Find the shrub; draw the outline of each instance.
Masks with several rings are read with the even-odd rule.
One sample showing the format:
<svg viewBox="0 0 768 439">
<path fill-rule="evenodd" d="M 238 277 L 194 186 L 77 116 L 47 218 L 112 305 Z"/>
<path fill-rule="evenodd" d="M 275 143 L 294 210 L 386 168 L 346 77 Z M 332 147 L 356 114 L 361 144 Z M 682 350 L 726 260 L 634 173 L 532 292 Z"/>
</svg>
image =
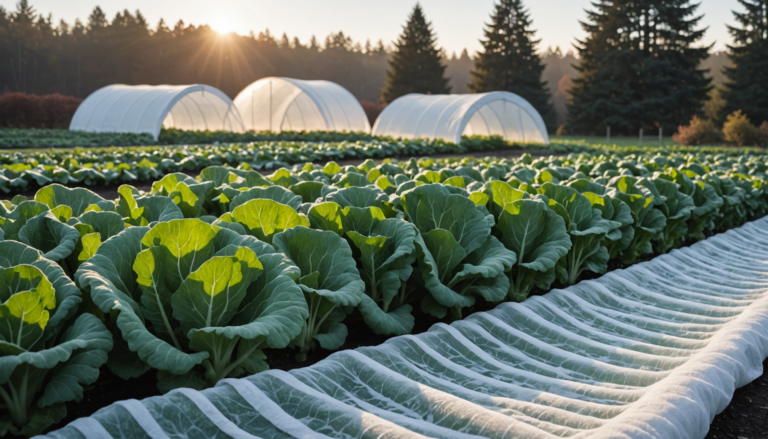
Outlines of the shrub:
<svg viewBox="0 0 768 439">
<path fill-rule="evenodd" d="M 723 128 L 723 134 L 724 138 L 727 143 L 742 146 L 758 146 L 764 144 L 766 136 L 761 130 L 752 124 L 748 118 L 740 109 L 728 116 Z"/>
<path fill-rule="evenodd" d="M 556 135 L 561 136 L 567 135 L 568 134 L 567 131 L 566 126 L 563 124 L 559 126 L 556 132 Z"/>
<path fill-rule="evenodd" d="M 716 144 L 722 142 L 722 134 L 711 120 L 700 119 L 695 114 L 687 126 L 679 126 L 678 131 L 672 137 L 675 142 L 686 145 Z"/>
<path fill-rule="evenodd" d="M 383 110 L 386 105 L 381 103 L 363 100 L 359 102 L 363 108 L 371 126 L 372 127 L 380 114 Z"/>
<path fill-rule="evenodd" d="M 0 95 L 0 126 L 8 128 L 68 128 L 71 120 L 82 99 L 58 94 L 44 95 L 34 95 L 16 92 Z"/>
</svg>

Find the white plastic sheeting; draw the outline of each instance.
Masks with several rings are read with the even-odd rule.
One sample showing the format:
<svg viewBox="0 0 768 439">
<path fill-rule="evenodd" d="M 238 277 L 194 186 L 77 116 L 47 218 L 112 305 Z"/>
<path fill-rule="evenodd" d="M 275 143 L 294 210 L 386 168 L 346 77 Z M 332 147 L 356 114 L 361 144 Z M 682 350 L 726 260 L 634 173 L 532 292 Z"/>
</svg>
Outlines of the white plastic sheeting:
<svg viewBox="0 0 768 439">
<path fill-rule="evenodd" d="M 552 438 L 558 437 L 703 438 L 714 415 L 727 407 L 735 389 L 759 377 L 768 348 L 768 222 L 762 219 L 646 262 L 518 303 L 506 303 L 449 325 L 437 324 L 424 334 L 395 337 L 381 346 L 338 352 L 313 366 L 288 372 L 267 371 L 245 379 L 228 379 L 205 391 L 177 390 L 164 396 L 116 403 L 47 436 L 52 438 L 217 436 L 244 437 L 437 437 L 444 438 L 503 437 Z"/>
<path fill-rule="evenodd" d="M 258 131 L 355 131 L 370 132 L 370 125 L 363 109 L 358 100 L 348 91 L 338 84 L 323 80 L 300 80 L 288 78 L 268 77 L 252 83 L 235 97 L 234 103 L 242 116 L 246 130 Z"/>
<path fill-rule="evenodd" d="M 78 108 L 70 124 L 70 131 L 148 133 L 157 139 L 162 127 L 189 130 L 201 130 L 243 132 L 243 125 L 239 113 L 228 96 L 218 89 L 205 85 L 160 85 L 156 86 L 142 85 L 133 86 L 117 84 L 104 87 L 94 92 L 86 98 Z"/>
<path fill-rule="evenodd" d="M 511 142 L 540 143 L 549 144 L 549 139 L 544 121 L 534 107 L 523 98 L 510 92 L 492 92 L 483 94 L 441 95 L 408 94 L 393 101 L 384 109 L 374 124 L 372 134 L 410 139 L 420 138 L 441 139 L 455 143 L 460 143 L 462 135 L 498 135 Z"/>
</svg>

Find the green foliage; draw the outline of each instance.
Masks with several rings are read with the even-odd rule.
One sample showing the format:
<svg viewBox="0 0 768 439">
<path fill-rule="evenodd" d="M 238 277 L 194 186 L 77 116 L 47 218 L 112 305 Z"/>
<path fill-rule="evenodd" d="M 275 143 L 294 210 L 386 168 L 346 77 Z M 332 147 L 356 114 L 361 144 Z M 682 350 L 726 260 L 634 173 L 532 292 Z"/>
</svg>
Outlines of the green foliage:
<svg viewBox="0 0 768 439">
<path fill-rule="evenodd" d="M 293 261 L 300 270 L 299 284 L 309 309 L 300 332 L 293 342 L 299 349 L 300 361 L 317 344 L 326 349 L 337 350 L 346 340 L 347 328 L 342 322 L 346 314 L 345 308 L 358 306 L 362 298 L 365 285 L 358 272 L 349 245 L 336 232 L 315 230 L 300 226 L 277 234 L 274 238 L 275 247 Z"/>
<path fill-rule="evenodd" d="M 148 366 L 158 370 L 158 387 L 165 391 L 181 386 L 202 388 L 213 385 L 224 377 L 255 373 L 266 368 L 262 351 L 264 347 L 283 348 L 300 332 L 301 322 L 307 315 L 306 305 L 295 282 L 299 276 L 298 269 L 268 245 L 253 238 L 207 224 L 198 219 L 178 219 L 156 224 L 152 229 L 139 226 L 131 227 L 101 245 L 94 256 L 84 263 L 76 273 L 76 278 L 102 312 L 110 316 L 114 330 L 121 335 L 132 355 L 140 360 L 134 368 L 112 367 L 113 372 L 125 378 L 140 375 Z"/>
<path fill-rule="evenodd" d="M 59 266 L 43 257 L 39 251 L 18 242 L 0 241 L 0 403 L 4 409 L 0 419 L 0 435 L 11 434 L 30 436 L 40 433 L 50 425 L 59 421 L 66 415 L 65 403 L 81 398 L 85 387 L 95 382 L 99 374 L 99 369 L 107 360 L 107 354 L 112 348 L 112 337 L 99 319 L 90 314 L 78 314 L 78 306 L 82 300 L 80 291 Z"/>
</svg>

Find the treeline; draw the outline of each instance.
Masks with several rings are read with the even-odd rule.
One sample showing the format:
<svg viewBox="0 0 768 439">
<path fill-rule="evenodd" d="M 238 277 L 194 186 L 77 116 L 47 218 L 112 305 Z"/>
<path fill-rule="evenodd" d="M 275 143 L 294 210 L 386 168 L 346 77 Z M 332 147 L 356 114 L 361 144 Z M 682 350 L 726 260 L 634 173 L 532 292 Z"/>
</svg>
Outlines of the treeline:
<svg viewBox="0 0 768 439">
<path fill-rule="evenodd" d="M 222 36 L 206 25 L 196 26 L 179 21 L 171 26 L 162 20 L 153 27 L 139 11 L 122 11 L 110 20 L 100 8 L 96 7 L 85 22 L 54 22 L 50 15 L 39 14 L 27 0 L 21 0 L 14 11 L 0 9 L 0 91 L 39 94 L 57 93 L 83 98 L 102 86 L 116 83 L 137 84 L 173 84 L 204 83 L 217 87 L 232 97 L 253 81 L 269 76 L 284 76 L 302 79 L 324 79 L 339 83 L 361 100 L 378 102 L 387 67 L 388 49 L 383 42 L 355 42 L 341 31 L 329 35 L 322 41 L 315 38 L 304 42 L 286 35 L 274 36 L 268 30 L 245 36 L 231 34 Z M 459 55 L 440 53 L 452 79 L 450 84 L 454 92 L 466 93 L 472 61 L 466 50 Z"/>
<path fill-rule="evenodd" d="M 36 94 L 58 93 L 83 98 L 100 87 L 115 83 L 140 84 L 175 84 L 204 83 L 217 87 L 233 97 L 249 83 L 267 76 L 285 76 L 303 79 L 326 79 L 341 84 L 362 101 L 371 101 L 371 115 L 380 109 L 377 105 L 409 92 L 436 93 L 459 93 L 507 90 L 525 97 L 544 117 L 551 132 L 558 128 L 572 134 L 604 134 L 609 125 L 614 135 L 636 135 L 640 127 L 651 133 L 660 127 L 669 134 L 696 115 L 722 125 L 727 115 L 739 109 L 756 124 L 768 119 L 768 37 L 767 0 L 739 0 L 743 10 L 734 12 L 738 25 L 729 29 L 734 41 L 726 54 L 710 54 L 710 48 L 700 45 L 705 29 L 699 25 L 698 5 L 690 0 L 596 1 L 583 22 L 588 37 L 576 44 L 577 52 L 564 53 L 558 48 L 539 53 L 534 22 L 521 0 L 498 0 L 485 27 L 480 52 L 449 55 L 436 44 L 437 38 L 421 7 L 414 8 L 400 37 L 390 47 L 382 42 L 356 42 L 342 32 L 304 42 L 286 35 L 276 37 L 267 30 L 245 36 L 219 34 L 206 25 L 168 24 L 162 20 L 152 27 L 140 12 L 122 11 L 110 20 L 98 6 L 84 22 L 65 23 L 37 13 L 27 0 L 20 0 L 14 11 L 0 10 L 0 91 Z"/>
</svg>

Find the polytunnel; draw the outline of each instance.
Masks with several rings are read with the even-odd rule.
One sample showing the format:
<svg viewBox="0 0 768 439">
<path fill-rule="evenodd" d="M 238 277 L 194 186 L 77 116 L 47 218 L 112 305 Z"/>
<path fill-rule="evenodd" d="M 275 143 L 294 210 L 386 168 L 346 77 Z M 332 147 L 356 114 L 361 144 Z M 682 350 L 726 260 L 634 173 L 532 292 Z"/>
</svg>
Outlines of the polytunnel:
<svg viewBox="0 0 768 439">
<path fill-rule="evenodd" d="M 249 85 L 235 97 L 234 104 L 242 116 L 246 130 L 279 132 L 284 131 L 357 131 L 370 132 L 370 125 L 363 109 L 358 100 L 346 89 L 335 83 L 323 80 L 302 80 L 278 77 L 267 77 L 259 80 Z"/>
<path fill-rule="evenodd" d="M 382 111 L 374 125 L 372 133 L 376 135 L 410 139 L 418 138 L 441 139 L 455 143 L 460 143 L 462 135 L 498 135 L 511 142 L 542 143 L 548 144 L 549 140 L 544 122 L 540 114 L 528 101 L 513 93 L 500 91 L 486 93 L 455 95 L 438 95 L 408 94 L 393 101 Z"/>
<path fill-rule="evenodd" d="M 243 132 L 244 130 L 240 115 L 228 96 L 216 88 L 205 85 L 128 85 L 116 84 L 101 88 L 88 96 L 77 109 L 70 124 L 70 130 L 103 132 L 149 133 L 157 140 L 162 127 L 186 130 L 199 130 Z"/>
</svg>

